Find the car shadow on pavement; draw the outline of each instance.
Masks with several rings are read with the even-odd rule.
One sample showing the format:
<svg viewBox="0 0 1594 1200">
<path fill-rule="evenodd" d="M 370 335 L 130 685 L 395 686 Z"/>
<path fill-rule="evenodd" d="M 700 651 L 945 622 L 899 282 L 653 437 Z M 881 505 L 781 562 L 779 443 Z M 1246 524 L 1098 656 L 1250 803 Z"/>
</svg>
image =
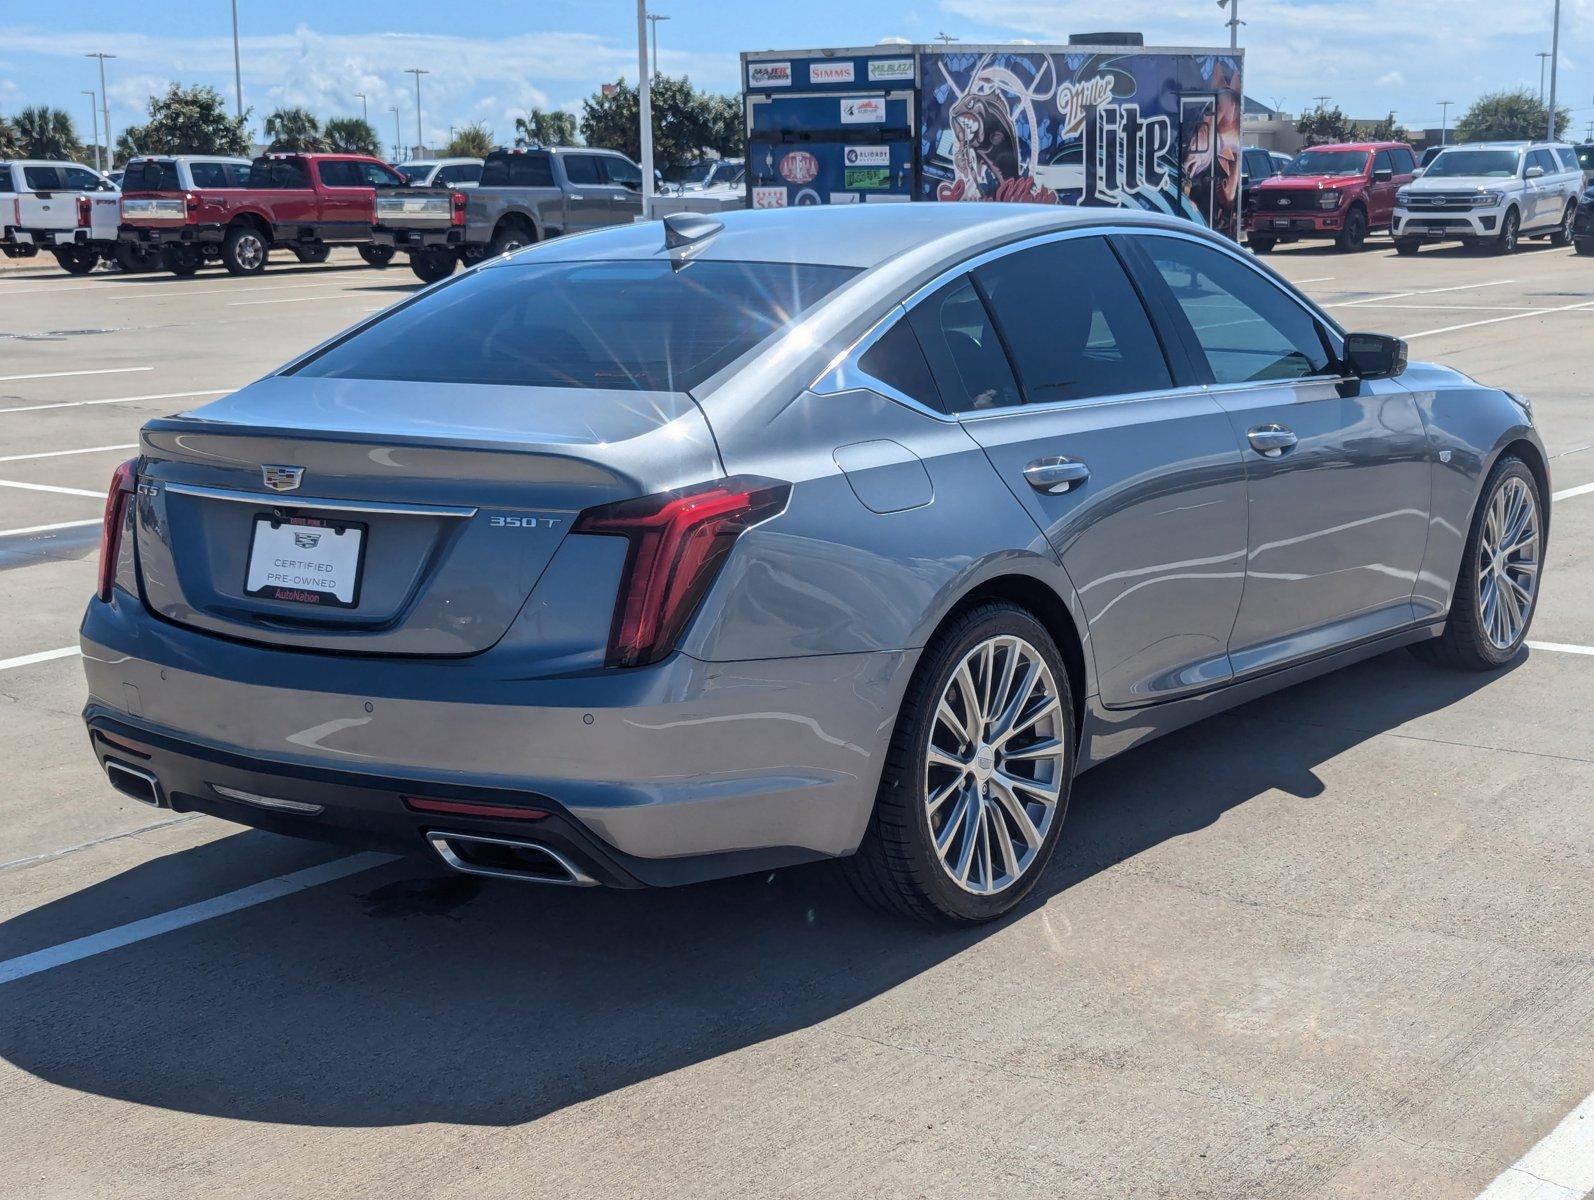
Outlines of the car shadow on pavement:
<svg viewBox="0 0 1594 1200">
<path fill-rule="evenodd" d="M 1335 803 L 1314 774 L 1318 765 L 1383 732 L 1462 700 L 1495 678 L 1429 669 L 1399 653 L 1380 658 L 1220 717 L 1111 762 L 1079 780 L 1059 854 L 1027 903 L 1008 921 L 971 931 L 930 928 L 877 915 L 855 901 L 831 864 L 654 893 L 547 889 L 451 875 L 418 860 L 398 863 L 0 986 L 0 1057 L 52 1084 L 143 1105 L 244 1120 L 320 1126 L 380 1126 L 428 1122 L 513 1125 L 835 1018 L 962 954 L 1078 883 L 1163 843 L 1211 826 L 1226 812 L 1274 789 Z M 339 853 L 251 831 L 148 862 L 0 925 L 0 938 L 30 948 L 88 934 Z"/>
</svg>

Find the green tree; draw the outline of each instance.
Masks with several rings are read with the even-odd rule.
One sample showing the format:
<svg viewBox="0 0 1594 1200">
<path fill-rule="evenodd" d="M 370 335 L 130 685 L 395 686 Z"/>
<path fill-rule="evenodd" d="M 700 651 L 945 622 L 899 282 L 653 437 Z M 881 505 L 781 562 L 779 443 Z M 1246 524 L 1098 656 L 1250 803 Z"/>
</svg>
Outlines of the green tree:
<svg viewBox="0 0 1594 1200">
<path fill-rule="evenodd" d="M 1405 127 L 1398 122 L 1392 110 L 1384 117 L 1366 127 L 1365 136 L 1368 141 L 1407 141 L 1409 136 Z"/>
<path fill-rule="evenodd" d="M 716 97 L 694 90 L 686 77 L 659 76 L 652 84 L 651 99 L 655 164 L 660 168 L 670 164 L 695 161 L 707 150 L 718 148 L 727 135 L 722 114 L 725 100 L 736 105 L 735 99 Z M 627 85 L 623 78 L 606 93 L 601 91 L 583 101 L 581 132 L 587 145 L 618 150 L 636 159 L 640 156 L 638 89 Z M 738 150 L 742 143 L 739 134 L 733 143 Z"/>
<path fill-rule="evenodd" d="M 1455 127 L 1453 140 L 1457 142 L 1500 140 L 1522 140 L 1545 137 L 1549 116 L 1548 107 L 1530 90 L 1524 88 L 1487 94 L 1475 101 Z M 1563 137 L 1571 117 L 1567 109 L 1557 108 L 1555 137 Z"/>
<path fill-rule="evenodd" d="M 744 157 L 746 153 L 746 142 L 743 97 L 739 95 L 710 95 L 706 97 L 711 135 L 708 146 L 723 157 Z"/>
<path fill-rule="evenodd" d="M 479 121 L 457 130 L 443 152 L 445 157 L 470 157 L 483 158 L 495 147 L 492 131 Z"/>
<path fill-rule="evenodd" d="M 0 116 L 0 157 L 20 157 L 22 153 L 20 136 L 14 123 L 7 118 Z"/>
<path fill-rule="evenodd" d="M 562 110 L 547 112 L 540 109 L 532 109 L 526 117 L 516 117 L 515 124 L 517 145 L 566 146 L 577 144 L 577 122 L 573 114 Z"/>
<path fill-rule="evenodd" d="M 181 86 L 174 81 L 163 95 L 149 97 L 148 119 L 144 124 L 124 128 L 117 139 L 116 159 L 123 162 L 140 154 L 210 154 L 236 156 L 247 156 L 251 144 L 247 129 L 248 112 L 238 117 L 228 115 L 225 103 L 215 88 L 204 85 Z"/>
<path fill-rule="evenodd" d="M 381 147 L 379 136 L 373 126 L 363 118 L 329 118 L 322 132 L 328 149 L 346 153 L 357 153 L 380 157 Z"/>
<path fill-rule="evenodd" d="M 70 115 L 62 109 L 41 105 L 34 105 L 21 109 L 14 120 L 23 156 L 40 159 L 76 159 L 81 155 L 83 148 Z"/>
<path fill-rule="evenodd" d="M 301 107 L 289 107 L 276 110 L 265 119 L 264 132 L 270 143 L 269 152 L 291 151 L 304 152 L 326 151 L 328 147 L 319 122 L 309 111 Z"/>
<path fill-rule="evenodd" d="M 1320 102 L 1314 109 L 1302 113 L 1296 123 L 1297 132 L 1302 136 L 1307 146 L 1337 143 L 1357 140 L 1356 130 L 1339 105 L 1329 108 Z"/>
</svg>

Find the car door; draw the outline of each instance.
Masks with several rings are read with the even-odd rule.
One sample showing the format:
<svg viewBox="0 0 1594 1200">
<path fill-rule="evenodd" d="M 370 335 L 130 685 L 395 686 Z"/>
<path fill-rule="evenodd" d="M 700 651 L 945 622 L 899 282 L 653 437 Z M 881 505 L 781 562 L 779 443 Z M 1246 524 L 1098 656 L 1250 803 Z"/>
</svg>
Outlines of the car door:
<svg viewBox="0 0 1594 1200">
<path fill-rule="evenodd" d="M 1531 220 L 1525 217 L 1522 224 L 1524 231 L 1531 226 L 1537 228 L 1557 222 L 1560 216 L 1561 200 L 1555 177 L 1558 169 L 1553 157 L 1546 149 L 1534 149 L 1525 156 L 1524 174 L 1533 176 L 1526 179 L 1526 189 L 1530 197 L 1531 209 Z"/>
<path fill-rule="evenodd" d="M 946 401 L 1046 537 L 1070 577 L 1086 614 L 1101 700 L 1111 707 L 1129 707 L 1188 694 L 1229 679 L 1228 640 L 1242 596 L 1246 536 L 1244 467 L 1225 414 L 1199 387 L 1182 386 L 1116 253 L 1101 233 L 1065 234 L 990 257 L 914 306 L 910 316 Z"/>
<path fill-rule="evenodd" d="M 1379 230 L 1388 227 L 1392 222 L 1395 193 L 1397 189 L 1395 165 L 1389 150 L 1380 150 L 1374 155 L 1369 179 L 1368 192 L 1369 225 L 1372 230 Z"/>
<path fill-rule="evenodd" d="M 1339 338 L 1308 307 L 1248 260 L 1209 243 L 1171 233 L 1136 236 L 1127 250 L 1149 295 L 1176 321 L 1189 353 L 1210 383 L 1210 397 L 1228 413 L 1248 474 L 1249 544 L 1244 596 L 1229 647 L 1236 674 L 1265 670 L 1412 622 L 1411 600 L 1426 547 L 1432 470 L 1426 432 L 1414 398 L 1398 381 L 1348 379 L 1338 366 Z"/>
<path fill-rule="evenodd" d="M 610 190 L 598 156 L 593 154 L 571 153 L 559 155 L 559 162 L 563 166 L 568 186 L 565 191 L 566 231 L 572 233 L 584 232 L 610 224 L 608 194 Z"/>
<path fill-rule="evenodd" d="M 600 157 L 600 163 L 603 170 L 610 213 L 610 222 L 614 224 L 628 224 L 642 214 L 640 167 L 621 155 L 605 155 Z"/>
<path fill-rule="evenodd" d="M 23 227 L 35 230 L 66 230 L 76 226 L 75 198 L 62 193 L 63 184 L 58 167 L 46 164 L 29 164 L 22 167 L 23 191 L 18 195 L 20 220 Z"/>
</svg>

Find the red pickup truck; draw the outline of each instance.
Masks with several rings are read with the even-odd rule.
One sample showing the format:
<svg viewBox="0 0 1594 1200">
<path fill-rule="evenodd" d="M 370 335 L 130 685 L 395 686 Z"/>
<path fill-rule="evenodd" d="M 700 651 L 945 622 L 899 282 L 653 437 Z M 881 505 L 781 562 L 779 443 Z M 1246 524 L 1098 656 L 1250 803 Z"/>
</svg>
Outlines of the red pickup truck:
<svg viewBox="0 0 1594 1200">
<path fill-rule="evenodd" d="M 1387 232 L 1391 226 L 1396 192 L 1415 177 L 1416 159 L 1409 145 L 1396 142 L 1371 142 L 1313 146 L 1303 150 L 1282 173 L 1259 183 L 1253 191 L 1254 205 L 1248 205 L 1245 220 L 1249 246 L 1258 253 L 1268 253 L 1278 242 L 1307 238 L 1333 239 L 1341 251 L 1361 250 L 1370 232 Z"/>
<path fill-rule="evenodd" d="M 356 154 L 278 153 L 256 158 L 250 165 L 244 186 L 124 192 L 121 236 L 147 251 L 160 248 L 162 263 L 176 275 L 192 275 L 208 260 L 219 259 L 233 275 L 262 272 L 271 249 L 290 249 L 301 262 L 324 262 L 332 245 L 355 245 L 370 265 L 387 266 L 393 249 L 369 245 L 377 189 L 407 187 L 405 177 L 375 158 Z"/>
</svg>

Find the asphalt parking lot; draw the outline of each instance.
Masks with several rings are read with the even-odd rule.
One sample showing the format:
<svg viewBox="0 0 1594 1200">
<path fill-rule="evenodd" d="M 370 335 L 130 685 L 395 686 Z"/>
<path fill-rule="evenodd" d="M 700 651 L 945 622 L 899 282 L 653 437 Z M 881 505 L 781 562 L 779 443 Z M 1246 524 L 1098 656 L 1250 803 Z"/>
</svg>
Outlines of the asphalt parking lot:
<svg viewBox="0 0 1594 1200">
<path fill-rule="evenodd" d="M 318 268 L 276 263 L 258 278 L 0 271 L 0 1035 L 0 1194 L 33 1197 L 597 1195 L 1269 1196 L 1576 1197 L 1585 1160 L 1533 1148 L 1565 1122 L 1594 1116 L 1594 501 L 1594 261 L 1534 242 L 1509 259 L 1438 247 L 1404 259 L 1378 238 L 1363 255 L 1284 246 L 1268 260 L 1352 327 L 1408 337 L 1413 357 L 1438 360 L 1531 397 L 1551 455 L 1556 497 L 1534 648 L 1493 677 L 1441 673 L 1398 652 L 1231 712 L 1082 777 L 1056 861 L 1017 917 L 971 933 L 925 930 L 866 912 L 826 867 L 657 893 L 574 893 L 447 875 L 423 862 L 360 856 L 141 806 L 109 789 L 85 743 L 75 627 L 93 583 L 101 497 L 144 421 L 232 390 L 415 286 L 407 269 L 368 270 L 346 251 Z"/>
</svg>

